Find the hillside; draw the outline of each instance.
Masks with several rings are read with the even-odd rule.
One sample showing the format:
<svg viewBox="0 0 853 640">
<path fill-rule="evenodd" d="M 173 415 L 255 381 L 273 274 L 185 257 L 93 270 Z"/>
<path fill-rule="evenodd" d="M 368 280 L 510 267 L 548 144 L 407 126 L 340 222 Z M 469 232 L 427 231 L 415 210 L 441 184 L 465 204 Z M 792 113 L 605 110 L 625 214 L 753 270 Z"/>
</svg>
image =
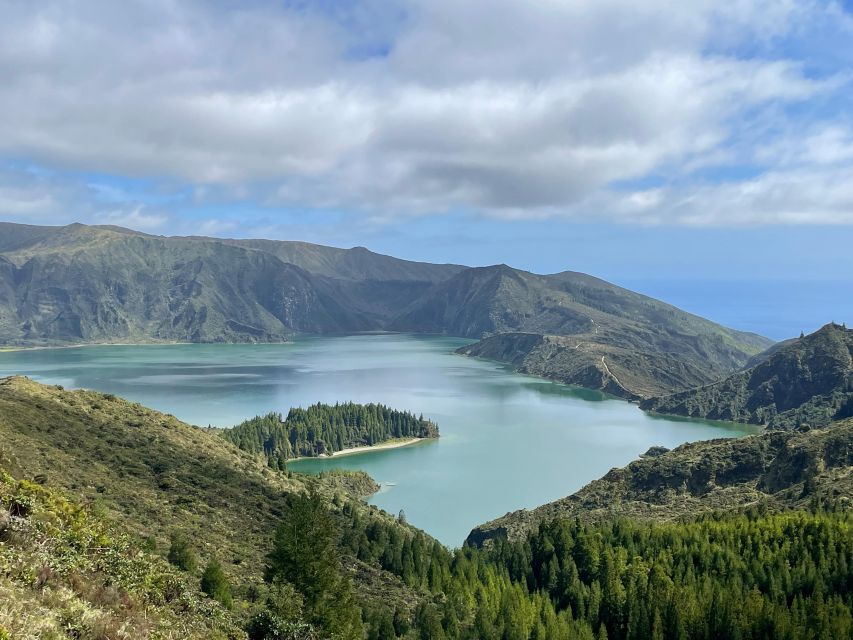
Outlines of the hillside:
<svg viewBox="0 0 853 640">
<path fill-rule="evenodd" d="M 205 639 L 241 637 L 242 633 L 226 610 L 199 590 L 199 585 L 162 558 L 143 549 L 119 527 L 53 490 L 25 480 L 16 480 L 6 473 L 0 460 L 0 629 L 1 638 L 104 638 L 130 640 L 147 637 L 170 637 Z"/>
<path fill-rule="evenodd" d="M 583 274 L 567 272 L 550 276 L 539 276 L 501 266 L 464 272 L 437 286 L 403 316 L 423 331 L 437 331 L 445 324 L 458 334 L 470 337 L 489 336 L 475 344 L 460 349 L 459 353 L 506 362 L 520 371 L 566 383 L 602 390 L 631 399 L 682 390 L 714 381 L 744 366 L 750 357 L 769 346 L 770 342 L 756 335 L 727 329 L 664 303 Z"/>
<path fill-rule="evenodd" d="M 170 239 L 122 233 L 113 230 L 78 226 L 69 228 L 25 248 L 0 256 L 0 332 L 6 344 L 61 344 L 82 342 L 141 341 L 282 341 L 290 332 L 356 331 L 371 328 L 373 323 L 357 310 L 347 309 L 338 303 L 334 285 L 312 275 L 267 253 L 203 241 Z"/>
<path fill-rule="evenodd" d="M 669 337 L 666 347 L 657 348 L 654 337 L 634 339 L 630 332 L 611 329 L 606 334 L 602 332 L 572 336 L 564 336 L 523 333 L 498 334 L 459 349 L 457 353 L 509 363 L 518 371 L 572 385 L 601 390 L 610 394 L 632 400 L 680 389 L 690 388 L 716 380 L 735 369 L 742 358 L 736 349 L 728 349 L 720 344 L 718 350 L 709 345 L 697 348 L 694 343 L 703 340 L 696 336 Z M 715 352 L 719 354 L 729 352 L 728 365 L 703 360 L 703 353 Z"/>
<path fill-rule="evenodd" d="M 313 640 L 330 636 L 347 640 L 551 638 L 568 639 L 671 637 L 701 640 L 711 637 L 847 637 L 853 627 L 849 583 L 853 563 L 849 512 L 843 510 L 850 495 L 850 441 L 853 421 L 822 430 L 770 433 L 750 439 L 709 443 L 722 448 L 749 442 L 745 449 L 720 449 L 720 461 L 709 460 L 709 450 L 689 445 L 660 455 L 641 473 L 642 460 L 589 486 L 578 510 L 550 510 L 541 517 L 579 515 L 583 520 L 545 520 L 534 530 L 528 517 L 507 542 L 502 530 L 486 551 L 469 547 L 452 553 L 422 533 L 354 498 L 375 487 L 363 474 L 333 474 L 311 477 L 277 472 L 225 442 L 215 430 L 194 428 L 163 414 L 98 392 L 62 390 L 18 377 L 0 380 L 0 626 L 7 637 L 47 637 L 75 639 L 190 637 Z M 744 514 L 715 514 L 679 523 L 659 523 L 696 510 L 703 498 L 739 486 L 773 499 Z M 772 515 L 773 507 L 811 507 L 818 503 L 833 508 L 827 513 L 803 511 Z M 640 516 L 632 520 L 609 518 L 620 513 Z"/>
<path fill-rule="evenodd" d="M 640 459 L 623 468 L 616 468 L 569 496 L 532 510 L 517 511 L 475 528 L 466 541 L 479 547 L 487 540 L 503 537 L 519 540 L 541 524 L 557 518 L 579 518 L 585 522 L 603 522 L 618 517 L 629 517 L 635 520 L 672 521 L 715 511 L 728 511 L 758 505 L 774 510 L 806 508 L 818 499 L 847 508 L 853 506 L 853 421 L 847 419 L 820 430 L 767 432 L 750 437 L 689 443 L 671 450 L 653 448 Z"/>
<path fill-rule="evenodd" d="M 640 404 L 644 410 L 672 414 L 759 424 L 772 428 L 790 428 L 802 425 L 822 427 L 831 421 L 853 416 L 853 331 L 839 325 L 829 324 L 814 333 L 786 344 L 770 353 L 756 365 L 713 384 L 668 396 L 651 398 Z"/>
<path fill-rule="evenodd" d="M 631 398 L 678 391 L 714 381 L 744 366 L 749 358 L 768 348 L 770 341 L 755 335 L 730 330 L 666 304 L 583 274 L 570 272 L 541 276 L 502 265 L 478 268 L 412 262 L 377 254 L 362 248 L 340 249 L 298 242 L 153 236 L 115 227 L 38 227 L 3 223 L 0 245 L 0 344 L 7 346 L 60 345 L 101 342 L 270 342 L 286 340 L 291 333 L 345 333 L 382 330 L 496 339 L 471 348 L 471 354 L 504 360 L 537 375 L 603 389 Z M 527 349 L 528 340 L 515 334 L 538 334 L 547 348 Z"/>
<path fill-rule="evenodd" d="M 105 638 L 218 637 L 220 626 L 237 638 L 312 640 L 330 637 L 352 640 L 367 638 L 474 638 L 475 618 L 501 630 L 505 625 L 501 611 L 482 612 L 476 602 L 487 593 L 498 602 L 512 596 L 526 612 L 544 609 L 550 617 L 540 625 L 555 637 L 592 639 L 591 633 L 578 634 L 570 617 L 557 615 L 548 601 L 522 593 L 503 573 L 476 559 L 453 554 L 430 537 L 354 497 L 377 488 L 364 474 L 347 473 L 301 476 L 274 471 L 222 439 L 216 431 L 196 428 L 140 405 L 92 391 L 68 391 L 17 377 L 0 380 L 0 466 L 18 479 L 9 483 L 37 496 L 70 495 L 75 499 L 58 510 L 88 522 L 94 511 L 127 530 L 127 546 L 116 547 L 122 552 L 143 544 L 154 551 L 133 559 L 135 575 L 148 580 L 133 597 L 143 598 L 164 580 L 170 590 L 164 601 L 149 609 L 151 628 L 128 627 L 126 636 L 98 626 L 62 627 L 53 637 L 98 640 Z M 43 579 L 25 547 L 0 543 L 0 593 L 7 597 L 0 608 L 0 624 L 17 640 L 33 613 L 47 625 L 55 619 L 64 624 L 85 615 L 88 622 L 114 622 L 100 611 L 107 602 L 121 614 L 116 620 L 135 624 L 134 611 L 124 609 L 138 601 L 122 597 L 126 576 L 110 585 L 110 572 L 101 571 L 96 558 L 110 547 L 107 540 L 99 536 L 91 571 L 77 571 L 66 563 Z M 202 596 L 185 602 L 182 585 L 199 584 L 199 569 L 217 559 L 235 601 L 227 610 Z M 5 474 L 0 489 L 1 511 L 22 515 L 17 495 L 7 491 Z M 42 561 L 67 560 L 67 556 L 42 545 Z M 27 513 L 40 517 L 47 512 L 27 498 Z M 19 577 L 16 567 L 33 566 L 34 573 Z M 174 623 L 165 635 L 156 634 L 156 625 Z M 83 607 L 72 619 L 65 604 Z M 74 542 L 75 553 L 87 557 L 87 549 Z M 172 621 L 172 604 L 185 619 Z M 163 563 L 167 553 L 181 571 Z M 104 582 L 117 593 L 98 591 Z M 109 565 L 108 570 L 122 569 L 128 563 Z M 186 561 L 196 553 L 199 562 Z"/>
<path fill-rule="evenodd" d="M 293 509 L 293 497 L 316 492 L 345 538 L 340 557 L 346 575 L 355 582 L 359 603 L 367 612 L 391 610 L 409 620 L 426 595 L 420 585 L 423 574 L 403 577 L 401 568 L 395 573 L 381 565 L 382 545 L 407 543 L 409 555 L 440 545 L 426 535 L 363 503 L 359 498 L 379 488 L 366 474 L 348 472 L 303 477 L 278 472 L 227 442 L 216 431 L 190 426 L 170 416 L 122 399 L 92 391 L 68 391 L 20 377 L 0 379 L 0 465 L 15 478 L 41 481 L 50 490 L 65 492 L 80 503 L 96 508 L 109 520 L 120 524 L 128 534 L 164 555 L 176 531 L 191 542 L 202 564 L 216 558 L 234 587 L 234 600 L 245 604 L 235 608 L 235 624 L 243 625 L 267 590 L 262 576 L 277 527 Z"/>
</svg>

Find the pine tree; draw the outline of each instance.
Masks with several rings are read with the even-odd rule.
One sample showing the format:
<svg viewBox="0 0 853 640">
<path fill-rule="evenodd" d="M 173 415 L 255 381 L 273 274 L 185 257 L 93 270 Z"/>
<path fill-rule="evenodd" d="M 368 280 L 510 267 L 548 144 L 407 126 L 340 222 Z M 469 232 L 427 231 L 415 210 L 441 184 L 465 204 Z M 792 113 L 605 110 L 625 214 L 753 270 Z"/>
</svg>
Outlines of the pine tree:
<svg viewBox="0 0 853 640">
<path fill-rule="evenodd" d="M 363 634 L 360 611 L 353 598 L 351 584 L 341 571 L 336 527 L 320 496 L 313 493 L 307 496 L 296 494 L 290 496 L 288 508 L 276 533 L 273 551 L 269 554 L 266 575 L 268 581 L 285 580 L 293 584 L 305 599 L 305 606 L 313 623 L 330 635 L 348 639 L 360 639 Z"/>
<path fill-rule="evenodd" d="M 202 591 L 225 606 L 230 608 L 232 601 L 230 586 L 219 562 L 215 558 L 210 560 L 203 572 L 200 583 L 200 587 Z"/>
</svg>

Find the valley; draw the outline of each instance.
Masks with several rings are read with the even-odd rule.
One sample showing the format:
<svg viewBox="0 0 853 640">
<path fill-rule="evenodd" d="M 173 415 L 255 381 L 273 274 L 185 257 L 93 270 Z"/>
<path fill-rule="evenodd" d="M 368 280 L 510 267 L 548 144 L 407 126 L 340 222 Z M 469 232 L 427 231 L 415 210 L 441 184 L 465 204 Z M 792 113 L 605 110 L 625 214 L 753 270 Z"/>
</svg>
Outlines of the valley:
<svg viewBox="0 0 853 640">
<path fill-rule="evenodd" d="M 849 573 L 851 476 L 851 332 L 833 322 L 813 334 L 779 343 L 722 326 L 582 273 L 539 275 L 500 265 L 474 268 L 403 261 L 358 248 L 344 250 L 297 242 L 151 236 L 115 227 L 30 227 L 6 224 L 0 248 L 0 497 L 0 589 L 16 606 L 0 615 L 0 630 L 38 625 L 49 636 L 72 624 L 79 637 L 153 637 L 179 624 L 183 637 L 271 639 L 518 638 L 762 637 L 755 629 L 796 638 L 815 628 L 822 637 L 841 637 L 853 630 L 849 592 L 838 587 Z M 779 566 L 807 560 L 781 591 L 768 590 L 755 562 L 772 555 Z M 749 568 L 723 560 L 746 545 L 756 553 Z M 721 561 L 742 586 L 722 588 L 715 573 Z M 792 548 L 780 541 L 820 530 L 809 546 Z M 90 559 L 104 553 L 133 559 L 130 564 Z"/>
<path fill-rule="evenodd" d="M 0 0 L 0 634 L 0 640 L 853 640 L 853 328 L 853 120 L 851 112 L 853 1 L 692 3 L 474 1 L 88 2 Z"/>
</svg>

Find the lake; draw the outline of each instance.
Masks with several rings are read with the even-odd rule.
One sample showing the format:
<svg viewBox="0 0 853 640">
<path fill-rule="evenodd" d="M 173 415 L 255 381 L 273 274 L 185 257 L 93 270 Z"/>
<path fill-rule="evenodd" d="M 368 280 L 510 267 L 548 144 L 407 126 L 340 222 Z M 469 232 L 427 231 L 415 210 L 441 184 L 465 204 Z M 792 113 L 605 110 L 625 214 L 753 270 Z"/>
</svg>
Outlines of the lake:
<svg viewBox="0 0 853 640">
<path fill-rule="evenodd" d="M 623 466 L 653 445 L 675 446 L 687 441 L 745 435 L 755 429 L 732 424 L 650 417 L 629 402 L 515 373 L 500 364 L 454 355 L 453 350 L 471 341 L 453 338 L 396 334 L 298 338 L 289 344 L 100 346 L 0 353 L 0 375 L 24 374 L 42 382 L 95 389 L 131 399 L 199 425 L 230 426 L 253 415 L 321 402 L 378 402 L 419 413 L 439 423 L 442 438 L 407 447 L 334 458 L 293 462 L 291 469 L 313 473 L 330 468 L 362 469 L 383 485 L 369 501 L 394 514 L 403 509 L 409 522 L 427 531 L 449 546 L 459 546 L 472 527 L 512 510 L 530 508 L 570 494 L 615 466 Z"/>
</svg>

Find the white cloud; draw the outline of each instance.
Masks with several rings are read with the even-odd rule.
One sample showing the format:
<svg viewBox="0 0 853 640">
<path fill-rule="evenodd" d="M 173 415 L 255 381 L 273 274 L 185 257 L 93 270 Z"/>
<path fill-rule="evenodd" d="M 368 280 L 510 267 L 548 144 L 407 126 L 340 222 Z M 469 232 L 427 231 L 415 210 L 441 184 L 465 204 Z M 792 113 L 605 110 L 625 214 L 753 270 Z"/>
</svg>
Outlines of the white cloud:
<svg viewBox="0 0 853 640">
<path fill-rule="evenodd" d="M 161 228 L 170 220 L 166 215 L 157 213 L 146 212 L 144 205 L 137 205 L 130 209 L 116 209 L 96 214 L 96 219 L 98 223 L 125 227 L 143 231 L 153 231 Z"/>
<path fill-rule="evenodd" d="M 815 224 L 828 225 L 853 225 L 853 183 L 849 167 L 838 169 L 782 169 L 767 172 L 753 178 L 715 184 L 693 184 L 672 188 L 638 191 L 618 196 L 609 193 L 597 206 L 605 207 L 624 221 L 650 225 L 656 225 L 675 221 L 686 226 L 719 226 L 734 227 L 743 226 Z M 566 213 L 583 215 L 580 209 Z"/>
<path fill-rule="evenodd" d="M 189 183 L 199 196 L 224 190 L 273 205 L 362 211 L 374 219 L 462 210 L 509 218 L 567 216 L 697 224 L 838 221 L 843 195 L 804 187 L 795 205 L 772 198 L 774 176 L 785 175 L 782 165 L 798 163 L 810 185 L 823 182 L 852 166 L 850 133 L 842 122 L 817 125 L 804 150 L 796 150 L 800 127 L 788 123 L 787 107 L 839 91 L 846 79 L 814 80 L 803 61 L 773 54 L 773 43 L 806 25 L 813 16 L 839 10 L 832 4 L 778 0 L 738 0 L 733 3 L 594 0 L 408 0 L 392 13 L 386 3 L 367 2 L 325 11 L 263 4 L 224 6 L 173 0 L 121 3 L 48 1 L 37 5 L 0 0 L 0 73 L 9 80 L 0 85 L 0 153 L 57 168 Z M 739 155 L 769 166 L 766 177 L 706 184 L 689 176 L 695 169 L 731 162 L 733 146 Z M 157 229 L 169 219 L 127 203 L 116 217 Z M 653 191 L 614 189 L 613 185 L 662 174 L 669 184 Z M 772 139 L 754 141 L 743 123 L 759 120 Z M 701 196 L 712 199 L 701 211 L 684 204 Z M 751 58 L 736 53 L 744 43 L 760 54 Z M 30 206 L 45 211 L 54 204 L 33 200 Z M 26 197 L 6 209 L 26 207 Z"/>
<path fill-rule="evenodd" d="M 811 130 L 797 132 L 791 131 L 767 145 L 756 150 L 756 159 L 760 162 L 771 165 L 804 166 L 848 165 L 853 163 L 853 130 L 845 126 L 837 124 L 825 124 Z"/>
</svg>

